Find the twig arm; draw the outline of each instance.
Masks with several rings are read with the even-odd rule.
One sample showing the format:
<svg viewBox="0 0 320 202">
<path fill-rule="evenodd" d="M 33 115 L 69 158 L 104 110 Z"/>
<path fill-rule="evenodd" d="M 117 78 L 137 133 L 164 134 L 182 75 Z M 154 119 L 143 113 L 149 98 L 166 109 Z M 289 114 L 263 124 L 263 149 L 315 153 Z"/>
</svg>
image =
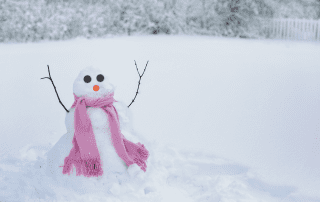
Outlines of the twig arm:
<svg viewBox="0 0 320 202">
<path fill-rule="evenodd" d="M 149 61 L 147 61 L 145 68 L 141 76 L 142 77 L 145 71 Z"/>
<path fill-rule="evenodd" d="M 143 75 L 145 71 L 149 61 L 147 61 L 145 68 L 141 76 L 140 74 L 137 67 L 136 61 L 135 60 L 135 64 L 139 77 L 139 79 L 137 91 L 135 95 L 135 96 L 132 101 L 129 105 L 128 108 L 130 107 L 133 102 L 134 102 L 139 90 L 140 82 Z"/>
<path fill-rule="evenodd" d="M 51 81 L 57 96 L 60 104 L 61 104 L 66 111 L 67 112 L 69 112 L 63 104 L 60 99 L 55 86 L 53 80 L 52 80 L 49 68 L 49 65 L 47 65 L 48 67 L 49 77 L 44 77 L 40 79 L 49 79 Z"/>
</svg>

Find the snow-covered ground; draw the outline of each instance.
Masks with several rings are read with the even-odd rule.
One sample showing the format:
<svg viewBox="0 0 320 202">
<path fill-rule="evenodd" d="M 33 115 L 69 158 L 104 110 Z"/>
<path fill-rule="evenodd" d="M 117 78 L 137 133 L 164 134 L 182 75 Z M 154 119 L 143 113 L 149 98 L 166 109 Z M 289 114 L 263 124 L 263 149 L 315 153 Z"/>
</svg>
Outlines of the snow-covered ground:
<svg viewBox="0 0 320 202">
<path fill-rule="evenodd" d="M 0 44 L 0 66 L 1 70 L 0 93 L 0 201 L 166 201 L 309 201 L 320 201 L 320 44 L 307 42 L 231 39 L 209 37 L 165 36 L 141 36 L 137 37 L 114 37 L 90 40 L 82 39 L 60 42 L 47 42 L 24 44 Z M 73 83 L 80 70 L 89 65 L 102 69 L 116 87 L 115 99 L 129 104 L 134 96 L 139 78 L 134 65 L 135 59 L 142 73 L 145 64 L 149 59 L 149 64 L 141 82 L 139 94 L 130 109 L 133 115 L 133 125 L 137 136 L 151 153 L 149 165 L 145 174 L 146 182 L 150 188 L 145 191 L 131 182 L 124 193 L 124 186 L 109 192 L 88 192 L 80 194 L 69 186 L 53 184 L 49 178 L 43 174 L 40 167 L 47 151 L 66 133 L 64 122 L 66 112 L 59 103 L 50 80 L 39 80 L 48 75 L 46 64 L 50 66 L 51 74 L 61 99 L 68 109 L 73 103 Z"/>
</svg>

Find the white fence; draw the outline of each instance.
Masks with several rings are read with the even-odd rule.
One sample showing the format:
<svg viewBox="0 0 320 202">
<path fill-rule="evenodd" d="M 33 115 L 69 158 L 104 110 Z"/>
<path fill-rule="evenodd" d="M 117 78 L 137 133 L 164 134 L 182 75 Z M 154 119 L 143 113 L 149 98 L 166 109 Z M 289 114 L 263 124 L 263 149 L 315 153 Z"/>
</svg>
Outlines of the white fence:
<svg viewBox="0 0 320 202">
<path fill-rule="evenodd" d="M 298 40 L 319 41 L 320 43 L 320 20 L 297 19 L 272 19 L 266 21 L 266 27 L 265 27 L 269 37 L 272 38 L 279 39 Z"/>
</svg>

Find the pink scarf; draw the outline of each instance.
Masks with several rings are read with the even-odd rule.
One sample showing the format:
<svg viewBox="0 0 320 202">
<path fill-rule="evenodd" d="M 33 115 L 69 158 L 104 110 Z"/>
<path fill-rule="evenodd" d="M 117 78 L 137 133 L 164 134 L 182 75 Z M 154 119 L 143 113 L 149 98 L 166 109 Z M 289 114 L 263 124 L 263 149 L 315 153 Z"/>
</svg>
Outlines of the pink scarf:
<svg viewBox="0 0 320 202">
<path fill-rule="evenodd" d="M 149 153 L 143 144 L 131 142 L 124 137 L 120 130 L 119 118 L 116 110 L 112 102 L 116 102 L 113 97 L 114 93 L 112 93 L 107 96 L 95 99 L 86 97 L 78 97 L 74 94 L 75 101 L 72 106 L 73 109 L 75 106 L 74 121 L 75 133 L 72 141 L 73 145 L 69 155 L 64 159 L 63 174 L 70 174 L 73 164 L 76 168 L 76 176 L 83 175 L 87 177 L 97 177 L 102 175 L 103 171 L 101 165 L 100 157 L 91 123 L 86 111 L 86 106 L 98 108 L 102 108 L 107 113 L 108 117 L 111 134 L 112 143 L 118 155 L 126 164 L 128 166 L 135 163 L 145 172 L 147 167 L 145 161 L 149 158 Z"/>
</svg>

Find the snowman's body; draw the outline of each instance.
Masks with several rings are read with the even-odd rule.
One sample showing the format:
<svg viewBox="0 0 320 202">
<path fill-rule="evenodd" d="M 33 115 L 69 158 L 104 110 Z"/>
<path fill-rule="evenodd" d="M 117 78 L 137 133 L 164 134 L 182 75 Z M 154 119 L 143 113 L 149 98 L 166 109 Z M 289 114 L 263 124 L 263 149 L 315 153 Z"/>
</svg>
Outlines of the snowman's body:
<svg viewBox="0 0 320 202">
<path fill-rule="evenodd" d="M 76 170 L 73 166 L 73 171 L 70 176 L 62 174 L 65 157 L 69 156 L 70 151 L 73 146 L 72 142 L 74 135 L 74 116 L 75 108 L 70 108 L 66 116 L 65 122 L 67 130 L 66 134 L 62 136 L 52 149 L 47 153 L 47 174 L 48 174 L 57 179 L 57 178 L 76 177 L 78 179 L 104 181 L 100 179 L 115 179 L 120 176 L 124 177 L 128 177 L 127 166 L 123 160 L 118 155 L 113 145 L 112 146 L 111 134 L 109 126 L 108 116 L 103 109 L 97 108 L 87 107 L 87 113 L 90 119 L 97 146 L 100 156 L 100 160 L 102 165 L 103 175 L 99 177 L 95 177 L 87 178 L 83 176 L 76 176 Z M 94 81 L 90 84 L 83 82 L 84 76 L 89 75 L 94 78 L 100 73 L 100 71 L 92 68 L 87 68 L 81 72 L 74 83 L 74 94 L 79 97 L 83 96 L 92 97 L 99 97 L 104 96 L 113 91 L 113 86 L 105 81 L 101 82 Z M 120 128 L 122 133 L 128 135 L 122 128 L 128 128 L 128 118 L 125 113 L 124 105 L 120 102 L 115 102 L 114 105 L 119 115 L 120 123 Z M 99 84 L 99 91 L 93 91 L 91 87 Z M 134 164 L 136 168 L 138 166 Z"/>
<path fill-rule="evenodd" d="M 125 163 L 118 155 L 113 145 L 112 146 L 111 133 L 110 131 L 108 117 L 104 110 L 100 108 L 95 108 L 87 107 L 87 113 L 91 121 L 92 127 L 99 153 L 103 171 L 107 174 L 111 172 L 119 172 L 123 173 L 128 169 Z M 71 125 L 70 129 L 72 134 L 74 134 L 74 130 L 73 126 L 74 122 L 74 113 L 75 109 L 72 107 L 66 117 L 66 123 Z"/>
</svg>

